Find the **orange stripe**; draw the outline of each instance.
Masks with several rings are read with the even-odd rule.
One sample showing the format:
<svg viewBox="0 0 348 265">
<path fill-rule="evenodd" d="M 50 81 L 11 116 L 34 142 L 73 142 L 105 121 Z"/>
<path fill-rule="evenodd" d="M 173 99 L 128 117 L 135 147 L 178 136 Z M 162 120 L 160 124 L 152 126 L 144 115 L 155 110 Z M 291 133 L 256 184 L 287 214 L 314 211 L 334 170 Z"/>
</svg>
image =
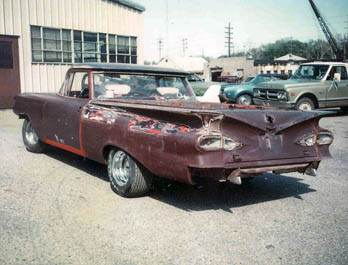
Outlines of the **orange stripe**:
<svg viewBox="0 0 348 265">
<path fill-rule="evenodd" d="M 87 155 L 85 151 L 60 143 L 46 138 L 44 141 L 48 144 L 59 148 L 73 153 L 84 157 L 87 157 Z"/>
</svg>

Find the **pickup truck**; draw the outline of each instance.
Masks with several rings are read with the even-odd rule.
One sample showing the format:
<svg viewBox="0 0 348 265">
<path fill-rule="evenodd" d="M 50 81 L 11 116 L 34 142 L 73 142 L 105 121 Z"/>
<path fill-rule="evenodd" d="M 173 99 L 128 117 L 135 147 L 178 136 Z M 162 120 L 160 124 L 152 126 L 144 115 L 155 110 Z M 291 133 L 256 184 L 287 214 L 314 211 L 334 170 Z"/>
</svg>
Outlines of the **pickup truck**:
<svg viewBox="0 0 348 265">
<path fill-rule="evenodd" d="M 300 110 L 305 110 L 309 111 L 315 109 L 321 108 L 340 107 L 343 111 L 348 111 L 348 64 L 340 62 L 315 62 L 311 63 L 301 64 L 293 76 L 289 80 L 269 83 L 263 83 L 254 88 L 253 102 L 257 105 L 274 106 L 278 107 L 293 108 Z"/>
</svg>

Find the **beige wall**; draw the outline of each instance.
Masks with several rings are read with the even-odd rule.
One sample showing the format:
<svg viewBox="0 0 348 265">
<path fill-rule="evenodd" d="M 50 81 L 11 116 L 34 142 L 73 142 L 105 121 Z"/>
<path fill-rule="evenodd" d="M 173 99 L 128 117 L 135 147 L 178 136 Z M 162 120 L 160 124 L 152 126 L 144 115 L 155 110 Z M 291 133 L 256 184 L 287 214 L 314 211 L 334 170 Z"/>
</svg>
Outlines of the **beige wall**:
<svg viewBox="0 0 348 265">
<path fill-rule="evenodd" d="M 266 65 L 257 65 L 257 73 L 259 74 L 263 72 L 263 73 L 267 73 L 267 71 L 270 71 L 270 73 L 274 73 L 274 71 L 277 71 L 278 74 L 281 74 L 281 71 L 284 70 L 285 74 L 289 74 L 289 70 L 293 71 L 292 72 L 292 74 L 296 71 L 300 64 L 295 62 L 293 63 L 289 63 L 285 65 L 279 65 L 281 64 L 273 65 L 274 64 Z"/>
<path fill-rule="evenodd" d="M 216 68 L 218 67 L 223 68 L 223 72 L 229 72 L 232 74 L 238 70 L 239 69 L 243 69 L 244 74 L 243 79 L 243 81 L 246 77 L 251 76 L 255 76 L 257 73 L 257 68 L 253 66 L 254 60 L 248 60 L 243 56 L 241 57 L 220 58 L 212 60 L 209 63 L 205 64 L 204 71 L 204 77 L 206 81 L 211 81 L 211 70 L 212 68 Z"/>
<path fill-rule="evenodd" d="M 124 35 L 137 37 L 138 53 L 138 63 L 143 64 L 143 18 L 142 13 L 133 9 L 105 0 L 0 0 L 0 34 L 19 36 L 19 50 L 21 85 L 21 92 L 54 92 L 58 91 L 64 77 L 64 75 L 69 65 L 52 64 L 44 63 L 32 63 L 31 54 L 31 46 L 30 25 L 35 25 L 47 27 L 59 28 Z"/>
</svg>

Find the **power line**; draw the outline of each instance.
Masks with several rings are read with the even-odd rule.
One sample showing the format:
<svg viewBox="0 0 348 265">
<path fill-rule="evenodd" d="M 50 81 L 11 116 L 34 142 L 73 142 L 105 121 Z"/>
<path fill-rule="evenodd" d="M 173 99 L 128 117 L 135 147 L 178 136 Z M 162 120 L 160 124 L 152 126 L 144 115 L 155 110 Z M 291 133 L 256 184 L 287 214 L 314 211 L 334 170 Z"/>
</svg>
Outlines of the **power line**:
<svg viewBox="0 0 348 265">
<path fill-rule="evenodd" d="M 233 36 L 232 38 L 233 32 L 233 28 L 231 27 L 231 23 L 229 23 L 227 28 L 226 26 L 225 29 L 227 29 L 227 32 L 224 33 L 228 36 L 224 37 L 228 40 L 224 43 L 227 45 L 228 51 L 228 57 L 231 57 L 231 50 L 232 48 L 234 54 Z"/>
</svg>

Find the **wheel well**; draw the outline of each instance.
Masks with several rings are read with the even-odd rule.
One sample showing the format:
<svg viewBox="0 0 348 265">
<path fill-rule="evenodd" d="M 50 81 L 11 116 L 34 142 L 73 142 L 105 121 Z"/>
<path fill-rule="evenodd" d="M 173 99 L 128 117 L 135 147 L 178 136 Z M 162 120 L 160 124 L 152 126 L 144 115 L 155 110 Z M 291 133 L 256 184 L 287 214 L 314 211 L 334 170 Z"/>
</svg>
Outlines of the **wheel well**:
<svg viewBox="0 0 348 265">
<path fill-rule="evenodd" d="M 308 98 L 312 100 L 315 106 L 315 108 L 318 108 L 319 106 L 318 101 L 316 97 L 316 96 L 310 93 L 305 93 L 307 94 L 301 95 L 301 96 L 297 101 L 297 102 L 303 98 Z"/>
<path fill-rule="evenodd" d="M 30 120 L 28 115 L 24 114 L 25 113 L 21 113 L 17 116 L 19 116 L 19 119 L 25 119 L 29 121 Z"/>
<path fill-rule="evenodd" d="M 118 149 L 116 150 L 120 149 L 115 146 L 109 145 L 108 145 L 104 147 L 103 152 L 103 157 L 105 161 L 108 161 L 108 156 L 111 149 Z"/>
</svg>

